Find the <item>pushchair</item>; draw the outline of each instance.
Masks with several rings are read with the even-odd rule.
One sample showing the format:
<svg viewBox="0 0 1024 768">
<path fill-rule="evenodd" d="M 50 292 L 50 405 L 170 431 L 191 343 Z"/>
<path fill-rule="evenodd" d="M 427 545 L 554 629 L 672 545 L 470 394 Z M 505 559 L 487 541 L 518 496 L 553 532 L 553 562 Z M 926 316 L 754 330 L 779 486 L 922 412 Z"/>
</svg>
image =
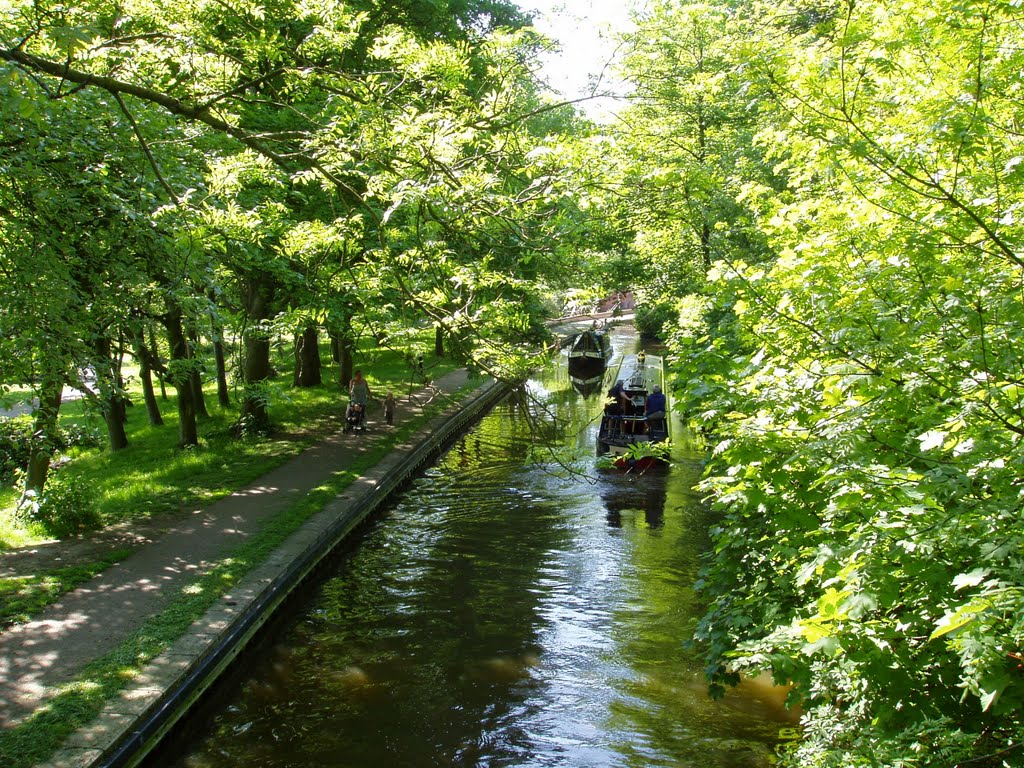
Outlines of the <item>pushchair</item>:
<svg viewBox="0 0 1024 768">
<path fill-rule="evenodd" d="M 345 420 L 343 432 L 347 433 L 354 430 L 365 431 L 365 404 L 357 402 L 350 401 L 345 412 Z"/>
</svg>

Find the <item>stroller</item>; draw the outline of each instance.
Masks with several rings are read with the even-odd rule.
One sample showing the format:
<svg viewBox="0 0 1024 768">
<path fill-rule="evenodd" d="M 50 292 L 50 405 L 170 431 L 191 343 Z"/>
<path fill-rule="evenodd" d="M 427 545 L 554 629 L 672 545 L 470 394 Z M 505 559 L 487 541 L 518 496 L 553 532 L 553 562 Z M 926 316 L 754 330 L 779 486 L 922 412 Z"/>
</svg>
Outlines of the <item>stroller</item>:
<svg viewBox="0 0 1024 768">
<path fill-rule="evenodd" d="M 343 432 L 347 433 L 356 430 L 361 432 L 365 431 L 365 412 L 366 406 L 362 403 L 350 401 L 345 412 L 345 420 Z"/>
</svg>

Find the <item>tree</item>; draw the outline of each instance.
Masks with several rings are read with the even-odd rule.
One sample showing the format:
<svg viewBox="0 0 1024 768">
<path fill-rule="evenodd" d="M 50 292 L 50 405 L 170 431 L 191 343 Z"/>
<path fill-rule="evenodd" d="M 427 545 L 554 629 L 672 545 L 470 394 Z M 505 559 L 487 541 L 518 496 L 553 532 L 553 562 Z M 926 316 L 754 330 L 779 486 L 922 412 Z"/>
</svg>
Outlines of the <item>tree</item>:
<svg viewBox="0 0 1024 768">
<path fill-rule="evenodd" d="M 129 326 L 129 330 L 132 346 L 132 353 L 139 364 L 139 375 L 149 423 L 154 426 L 162 426 L 164 422 L 162 416 L 156 396 L 151 374 L 162 369 L 162 365 L 158 357 L 157 350 L 149 344 L 147 331 L 149 325 L 138 322 Z"/>
<path fill-rule="evenodd" d="M 152 231 L 137 215 L 139 204 L 151 200 L 152 188 L 131 168 L 121 164 L 117 148 L 124 143 L 127 127 L 103 100 L 84 97 L 76 101 L 29 100 L 27 95 L 36 92 L 31 83 L 8 71 L 4 80 L 6 117 L 0 144 L 0 161 L 6 166 L 0 186 L 0 231 L 5 287 L 0 303 L 4 335 L 15 351 L 4 359 L 3 380 L 35 383 L 42 406 L 25 489 L 41 492 L 47 475 L 61 393 L 66 383 L 81 386 L 78 371 L 95 370 L 98 393 L 93 400 L 106 419 L 113 449 L 124 447 L 123 394 L 116 357 L 122 329 L 132 305 L 133 286 L 144 281 L 145 264 L 135 257 L 136 249 L 152 241 Z M 102 129 L 95 117 L 109 124 Z"/>
<path fill-rule="evenodd" d="M 643 266 L 634 285 L 639 296 L 638 323 L 642 313 L 653 314 L 650 330 L 657 332 L 664 321 L 670 320 L 679 298 L 702 291 L 705 273 L 715 259 L 761 260 L 769 254 L 745 200 L 753 189 L 778 187 L 752 138 L 761 112 L 768 108 L 743 73 L 737 53 L 740 39 L 733 29 L 734 6 L 724 3 L 679 4 L 656 1 L 626 40 L 623 74 L 637 84 L 634 105 L 624 112 L 614 134 L 622 156 L 619 162 L 623 200 L 615 202 L 635 233 L 632 249 Z"/>
<path fill-rule="evenodd" d="M 29 129 L 55 131 L 89 149 L 88 161 L 67 166 L 64 189 L 97 182 L 92 208 L 76 210 L 87 233 L 88 216 L 100 212 L 117 227 L 79 240 L 103 260 L 88 276 L 93 294 L 88 313 L 66 314 L 73 305 L 70 251 L 80 243 L 71 239 L 38 267 L 70 294 L 53 293 L 53 316 L 65 322 L 67 337 L 37 343 L 53 359 L 47 387 L 56 387 L 79 362 L 103 357 L 104 396 L 116 397 L 122 340 L 132 338 L 140 355 L 138 327 L 157 320 L 167 332 L 166 377 L 177 388 L 181 446 L 197 444 L 201 368 L 196 335 L 225 324 L 244 338 L 242 421 L 259 431 L 268 428 L 269 341 L 273 335 L 326 322 L 338 348 L 342 377 L 350 367 L 354 332 L 387 319 L 381 307 L 392 306 L 402 318 L 432 324 L 446 348 L 506 377 L 522 376 L 543 338 L 541 295 L 548 277 L 568 270 L 548 242 L 574 213 L 573 186 L 556 161 L 563 148 L 554 132 L 568 112 L 540 99 L 529 65 L 540 43 L 514 5 L 491 0 L 342 4 L 275 0 L 257 6 L 94 0 L 68 5 L 17 0 L 0 21 L 0 77 L 11 98 L 4 103 L 9 148 L 30 148 L 20 135 Z M 35 212 L 33 227 L 9 226 L 22 263 L 54 222 Z M 30 298 L 12 294 L 8 317 L 14 326 L 17 309 Z M 120 423 L 115 400 L 108 400 L 112 428 Z M 100 289 L 112 285 L 132 300 L 126 302 Z M 226 391 L 224 364 L 217 365 L 220 394 Z M 76 117 L 54 129 L 53 120 L 66 113 Z M 25 154 L 27 168 L 41 156 Z M 18 344 L 38 342 L 28 332 Z M 26 368 L 12 378 L 31 378 Z"/>
</svg>

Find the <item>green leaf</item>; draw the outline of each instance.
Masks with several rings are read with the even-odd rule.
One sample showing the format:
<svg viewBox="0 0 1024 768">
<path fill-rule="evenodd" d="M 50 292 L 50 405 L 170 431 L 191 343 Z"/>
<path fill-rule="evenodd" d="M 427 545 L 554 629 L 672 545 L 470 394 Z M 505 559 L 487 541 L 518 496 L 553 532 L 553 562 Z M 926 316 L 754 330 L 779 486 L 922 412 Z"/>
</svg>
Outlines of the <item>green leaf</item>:
<svg viewBox="0 0 1024 768">
<path fill-rule="evenodd" d="M 27 119 L 33 116 L 36 112 L 36 106 L 33 100 L 24 98 L 19 96 L 15 100 L 18 112 L 20 116 Z"/>
<path fill-rule="evenodd" d="M 941 447 L 946 437 L 946 433 L 938 430 L 930 430 L 920 435 L 916 438 L 920 441 L 920 446 L 922 451 L 929 451 Z"/>
<path fill-rule="evenodd" d="M 966 574 L 958 574 L 952 581 L 955 591 L 959 591 L 968 587 L 977 586 L 990 574 L 990 570 L 986 568 L 978 568 Z"/>
<path fill-rule="evenodd" d="M 971 603 L 943 616 L 936 624 L 936 629 L 929 635 L 929 640 L 933 640 L 964 628 L 977 620 L 979 614 L 983 612 L 987 606 L 976 603 Z"/>
<path fill-rule="evenodd" d="M 1009 677 L 1005 675 L 998 675 L 984 678 L 980 683 L 979 688 L 979 697 L 983 712 L 987 711 L 996 703 L 1011 681 Z"/>
</svg>

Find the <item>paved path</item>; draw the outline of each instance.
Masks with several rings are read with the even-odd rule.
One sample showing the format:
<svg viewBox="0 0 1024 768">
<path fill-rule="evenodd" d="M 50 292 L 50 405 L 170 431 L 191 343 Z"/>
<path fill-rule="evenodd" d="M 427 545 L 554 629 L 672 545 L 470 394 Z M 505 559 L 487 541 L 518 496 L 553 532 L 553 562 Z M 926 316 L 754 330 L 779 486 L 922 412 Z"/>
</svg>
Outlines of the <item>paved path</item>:
<svg viewBox="0 0 1024 768">
<path fill-rule="evenodd" d="M 191 516 L 152 542 L 139 547 L 130 557 L 68 594 L 29 623 L 16 626 L 0 635 L 0 727 L 13 727 L 39 709 L 55 692 L 55 687 L 76 678 L 87 664 L 119 646 L 151 616 L 158 613 L 188 585 L 258 531 L 264 523 L 345 468 L 357 456 L 386 438 L 389 430 L 380 414 L 371 412 L 367 432 L 360 434 L 336 434 L 308 450 L 253 484 L 205 508 L 194 510 Z M 446 400 L 467 382 L 466 372 L 460 370 L 444 376 L 427 388 L 398 402 L 397 419 L 412 418 L 432 401 Z M 77 758 L 75 765 L 88 765 L 90 761 Z M 4 555 L 0 553 L 0 572 L 4 565 Z M 51 765 L 71 764 L 57 759 Z"/>
<path fill-rule="evenodd" d="M 0 407 L 0 418 L 7 418 L 34 413 L 37 408 L 39 403 L 38 398 L 33 397 L 29 402 L 15 403 L 11 407 L 7 408 Z M 85 393 L 81 390 L 69 386 L 65 386 L 62 392 L 62 402 L 68 402 L 81 399 L 85 397 Z M 89 383 L 95 383 L 91 381 Z"/>
</svg>

